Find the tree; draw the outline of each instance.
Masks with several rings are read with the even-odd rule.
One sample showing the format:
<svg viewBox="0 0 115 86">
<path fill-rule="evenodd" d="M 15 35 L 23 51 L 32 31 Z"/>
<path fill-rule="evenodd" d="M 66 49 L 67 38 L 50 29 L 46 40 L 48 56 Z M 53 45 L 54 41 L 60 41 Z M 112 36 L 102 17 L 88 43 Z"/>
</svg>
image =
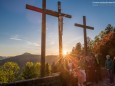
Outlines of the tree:
<svg viewBox="0 0 115 86">
<path fill-rule="evenodd" d="M 40 75 L 40 63 L 27 62 L 25 66 L 21 75 L 23 78 L 23 79 L 27 79 L 38 78 Z"/>
<path fill-rule="evenodd" d="M 17 77 L 19 73 L 20 68 L 19 67 L 17 63 L 13 62 L 6 62 L 0 69 L 0 79 L 1 83 L 7 83 L 16 81 Z"/>
<path fill-rule="evenodd" d="M 73 47 L 71 54 L 71 55 L 75 56 L 79 54 L 82 50 L 82 46 L 80 42 L 78 43 L 77 43 L 75 47 Z"/>
<path fill-rule="evenodd" d="M 51 66 L 47 63 L 44 65 L 46 66 L 45 69 L 45 75 L 48 76 L 51 72 Z"/>
<path fill-rule="evenodd" d="M 76 47 L 75 47 L 79 54 L 79 51 L 80 53 L 82 46 L 81 48 L 81 43 L 80 42 L 76 44 Z"/>
<path fill-rule="evenodd" d="M 93 50 L 93 40 L 89 37 L 87 37 L 87 50 L 88 52 L 92 52 Z"/>
<path fill-rule="evenodd" d="M 113 32 L 115 32 L 115 28 L 114 26 Z"/>
<path fill-rule="evenodd" d="M 112 31 L 114 30 L 113 26 L 110 24 L 109 23 L 105 29 L 105 33 L 107 34 Z"/>
<path fill-rule="evenodd" d="M 36 62 L 38 63 L 34 63 L 34 72 L 33 76 L 36 78 L 40 77 L 40 65 L 41 67 L 40 63 Z"/>
<path fill-rule="evenodd" d="M 112 57 L 115 56 L 115 34 L 114 29 L 115 27 L 114 27 L 109 24 L 104 31 L 101 31 L 99 35 L 95 37 L 94 43 L 93 46 L 93 51 L 96 53 L 100 54 L 100 57 L 104 59 L 101 59 L 104 61 L 106 55 L 108 54 L 112 56 Z"/>
<path fill-rule="evenodd" d="M 8 82 L 8 78 L 7 78 L 5 73 L 2 69 L 2 67 L 0 67 L 0 84 L 3 83 L 7 83 Z"/>
</svg>

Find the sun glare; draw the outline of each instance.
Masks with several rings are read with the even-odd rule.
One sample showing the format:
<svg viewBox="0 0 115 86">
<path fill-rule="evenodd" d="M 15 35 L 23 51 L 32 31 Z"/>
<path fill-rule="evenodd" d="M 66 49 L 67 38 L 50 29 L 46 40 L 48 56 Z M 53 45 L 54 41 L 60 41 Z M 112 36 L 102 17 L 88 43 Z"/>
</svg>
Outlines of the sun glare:
<svg viewBox="0 0 115 86">
<path fill-rule="evenodd" d="M 63 50 L 63 55 L 66 55 L 67 53 L 67 51 L 65 50 Z"/>
</svg>

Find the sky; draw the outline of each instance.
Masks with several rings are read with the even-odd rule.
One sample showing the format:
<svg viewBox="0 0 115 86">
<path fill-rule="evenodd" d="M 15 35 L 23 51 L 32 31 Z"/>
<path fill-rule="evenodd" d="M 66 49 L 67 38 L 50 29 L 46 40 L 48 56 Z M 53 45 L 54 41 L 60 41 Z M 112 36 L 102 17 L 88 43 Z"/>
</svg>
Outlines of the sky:
<svg viewBox="0 0 115 86">
<path fill-rule="evenodd" d="M 41 27 L 42 17 L 41 13 L 36 12 L 29 10 L 26 9 L 24 5 L 28 4 L 41 8 L 42 6 L 42 0 L 0 0 L 0 56 L 10 56 L 19 55 L 23 53 L 28 52 L 34 54 L 41 54 Z M 100 31 L 104 30 L 104 28 L 109 24 L 113 24 L 111 25 L 115 26 L 115 0 L 59 0 L 61 3 L 62 12 L 65 13 L 72 15 L 72 19 L 66 18 L 64 18 L 63 33 L 63 50 L 69 52 L 73 49 L 72 48 L 77 44 L 75 43 L 81 42 L 83 45 L 83 29 L 78 27 L 74 27 L 74 23 L 78 23 L 82 24 L 83 22 L 83 16 L 86 16 L 87 25 L 94 27 L 94 30 L 87 30 L 87 36 L 89 36 L 92 40 L 97 35 L 98 35 Z M 47 15 L 46 22 L 46 48 L 46 55 L 58 55 L 59 51 L 58 40 L 58 19 L 55 17 Z M 57 5 L 58 0 L 47 0 L 47 4 L 46 8 L 52 10 L 56 11 L 58 10 Z M 112 2 L 113 3 L 108 3 L 108 2 Z"/>
</svg>

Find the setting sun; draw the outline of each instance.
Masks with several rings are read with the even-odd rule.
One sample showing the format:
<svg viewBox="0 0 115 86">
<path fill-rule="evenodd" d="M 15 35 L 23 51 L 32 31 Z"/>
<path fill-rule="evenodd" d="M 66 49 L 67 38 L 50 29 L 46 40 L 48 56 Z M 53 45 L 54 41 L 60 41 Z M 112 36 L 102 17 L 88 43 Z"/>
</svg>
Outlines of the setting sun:
<svg viewBox="0 0 115 86">
<path fill-rule="evenodd" d="M 63 50 L 63 55 L 66 55 L 67 53 L 67 51 L 65 50 Z"/>
</svg>

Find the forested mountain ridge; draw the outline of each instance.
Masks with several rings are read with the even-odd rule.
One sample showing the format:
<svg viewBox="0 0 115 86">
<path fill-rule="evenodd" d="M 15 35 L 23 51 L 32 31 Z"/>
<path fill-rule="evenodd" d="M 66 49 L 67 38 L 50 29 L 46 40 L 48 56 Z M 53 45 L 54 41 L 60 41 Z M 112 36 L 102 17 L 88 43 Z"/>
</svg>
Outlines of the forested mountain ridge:
<svg viewBox="0 0 115 86">
<path fill-rule="evenodd" d="M 0 65 L 2 65 L 7 62 L 15 62 L 21 67 L 19 68 L 23 68 L 27 62 L 40 62 L 41 56 L 42 55 L 37 55 L 28 53 L 24 53 L 24 54 L 16 56 L 11 57 L 1 60 L 0 61 Z M 58 59 L 58 56 L 56 55 L 50 55 L 46 56 L 46 63 L 52 64 L 54 62 Z"/>
</svg>

